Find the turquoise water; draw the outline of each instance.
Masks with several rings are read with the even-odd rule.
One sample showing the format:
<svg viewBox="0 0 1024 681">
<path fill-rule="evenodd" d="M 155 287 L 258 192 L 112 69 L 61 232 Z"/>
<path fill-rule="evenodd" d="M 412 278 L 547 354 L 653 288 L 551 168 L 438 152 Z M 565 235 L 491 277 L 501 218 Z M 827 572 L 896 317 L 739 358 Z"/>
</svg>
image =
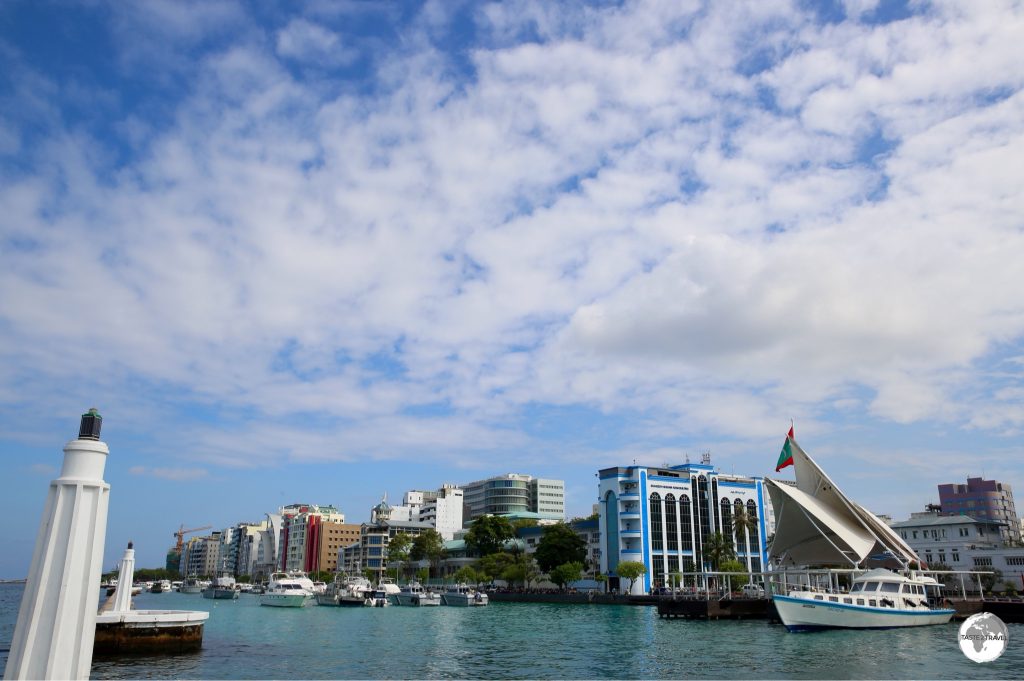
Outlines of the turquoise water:
<svg viewBox="0 0 1024 681">
<path fill-rule="evenodd" d="M 1008 651 L 994 663 L 979 665 L 963 656 L 956 643 L 956 625 L 885 631 L 793 634 L 763 621 L 724 622 L 693 622 L 659 619 L 654 607 L 493 603 L 485 608 L 319 608 L 288 609 L 260 607 L 256 596 L 242 595 L 238 601 L 211 601 L 192 594 L 141 594 L 135 601 L 140 609 L 190 609 L 210 611 L 201 652 L 187 655 L 94 660 L 92 679 L 158 678 L 251 679 L 387 679 L 410 678 L 443 679 L 808 678 L 822 679 L 903 678 L 1024 678 L 1024 626 L 1011 624 Z M 0 666 L 5 665 L 22 586 L 0 586 Z"/>
</svg>

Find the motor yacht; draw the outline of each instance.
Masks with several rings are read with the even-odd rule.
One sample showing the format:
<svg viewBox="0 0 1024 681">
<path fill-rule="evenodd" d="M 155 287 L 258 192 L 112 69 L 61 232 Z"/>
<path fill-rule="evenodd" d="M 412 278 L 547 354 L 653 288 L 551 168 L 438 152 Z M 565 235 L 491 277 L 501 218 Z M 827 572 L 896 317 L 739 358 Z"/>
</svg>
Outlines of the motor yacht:
<svg viewBox="0 0 1024 681">
<path fill-rule="evenodd" d="M 788 595 L 774 595 L 773 600 L 780 619 L 789 631 L 809 631 L 834 628 L 865 629 L 881 629 L 942 624 L 949 622 L 954 613 L 952 609 L 935 607 L 931 604 L 940 602 L 939 585 L 933 578 L 919 575 L 912 571 L 907 577 L 880 567 L 853 578 L 849 593 L 831 593 L 809 588 L 791 589 Z"/>
<path fill-rule="evenodd" d="M 272 574 L 266 589 L 260 599 L 260 605 L 280 607 L 302 607 L 314 601 L 313 582 L 303 573 L 289 573 L 277 572 Z"/>
<path fill-rule="evenodd" d="M 411 606 L 439 606 L 441 603 L 441 594 L 426 589 L 418 582 L 411 582 L 400 589 L 398 593 L 393 596 L 398 605 Z"/>
<path fill-rule="evenodd" d="M 442 604 L 450 606 L 487 606 L 489 601 L 487 594 L 465 584 L 450 585 L 447 590 L 442 593 Z"/>
</svg>

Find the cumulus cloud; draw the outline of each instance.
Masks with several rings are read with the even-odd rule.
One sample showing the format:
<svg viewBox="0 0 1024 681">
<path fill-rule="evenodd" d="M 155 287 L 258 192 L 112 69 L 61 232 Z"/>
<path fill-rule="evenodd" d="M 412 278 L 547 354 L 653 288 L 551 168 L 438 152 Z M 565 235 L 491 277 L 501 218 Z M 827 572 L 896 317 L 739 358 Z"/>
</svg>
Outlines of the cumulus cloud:
<svg viewBox="0 0 1024 681">
<path fill-rule="evenodd" d="M 294 72 L 293 66 L 352 67 L 360 57 L 342 23 L 314 14 L 259 27 L 229 2 L 204 8 L 163 4 L 117 11 L 116 26 L 157 26 L 199 56 L 177 55 L 195 75 L 163 128 L 150 130 L 146 151 L 111 168 L 98 135 L 51 117 L 49 138 L 0 189 L 6 245 L 0 257 L 4 361 L 29 392 L 84 378 L 115 393 L 127 386 L 181 391 L 180 399 L 220 409 L 230 432 L 265 417 L 279 420 L 298 460 L 407 455 L 428 443 L 453 461 L 526 445 L 516 420 L 528 404 L 576 404 L 753 437 L 776 433 L 778 415 L 838 410 L 898 423 L 938 420 L 1009 433 L 1023 422 L 1017 393 L 976 390 L 968 368 L 1024 334 L 1020 273 L 1024 131 L 1019 6 L 936 3 L 899 22 L 869 23 L 877 2 L 846 2 L 847 21 L 828 25 L 785 3 L 640 4 L 588 9 L 539 3 L 483 6 L 475 11 L 476 42 L 448 54 L 438 38 L 453 28 L 441 3 L 401 28 L 401 49 L 377 51 L 361 82 L 331 90 Z M 193 450 L 209 461 L 234 466 L 257 454 L 210 429 L 200 429 Z M 238 38 L 182 20 L 185 11 L 203 11 L 211 26 L 245 27 Z M 204 470 L 139 468 L 138 473 L 188 479 Z M 3 123 L 0 147 L 15 152 L 13 124 Z M 155 392 L 142 399 L 153 414 L 161 401 Z"/>
</svg>

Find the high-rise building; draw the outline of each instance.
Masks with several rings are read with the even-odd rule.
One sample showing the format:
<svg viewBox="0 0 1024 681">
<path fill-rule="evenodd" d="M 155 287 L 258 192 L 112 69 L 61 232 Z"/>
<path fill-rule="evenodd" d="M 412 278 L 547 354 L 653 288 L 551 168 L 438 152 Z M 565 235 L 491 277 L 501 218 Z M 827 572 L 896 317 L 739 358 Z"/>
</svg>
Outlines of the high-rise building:
<svg viewBox="0 0 1024 681">
<path fill-rule="evenodd" d="M 464 500 L 464 490 L 453 485 L 447 483 L 435 492 L 423 492 L 418 521 L 431 524 L 446 541 L 452 540 L 456 532 L 463 528 Z"/>
<path fill-rule="evenodd" d="M 1021 542 L 1020 522 L 1015 508 L 1011 486 L 999 481 L 968 477 L 966 484 L 938 484 L 939 499 L 941 510 L 944 515 L 964 515 L 983 521 L 992 521 L 1005 524 L 1004 530 L 1006 539 L 1016 542 Z"/>
<path fill-rule="evenodd" d="M 314 572 L 326 569 L 321 565 L 322 545 L 323 541 L 322 526 L 324 522 L 344 524 L 345 516 L 332 506 L 321 506 L 310 504 L 294 504 L 281 509 L 282 520 L 280 565 L 283 570 L 292 571 Z"/>
<path fill-rule="evenodd" d="M 601 571 L 609 576 L 609 588 L 619 587 L 616 568 L 621 561 L 639 561 L 647 567 L 647 574 L 629 586 L 635 592 L 645 592 L 655 585 L 668 585 L 671 573 L 709 570 L 713 568 L 707 556 L 708 539 L 717 532 L 732 539 L 738 559 L 752 572 L 761 572 L 767 560 L 764 479 L 721 474 L 712 467 L 708 456 L 702 464 L 687 464 L 662 468 L 635 466 L 607 468 L 599 471 L 600 533 L 604 546 L 601 556 Z M 733 519 L 741 513 L 752 521 L 752 526 L 744 529 L 734 526 Z"/>
<path fill-rule="evenodd" d="M 339 551 L 345 547 L 357 543 L 360 539 L 360 525 L 356 524 L 330 521 L 323 521 L 320 526 L 320 542 L 318 566 L 317 570 L 332 572 L 337 571 L 339 565 L 338 561 Z"/>
<path fill-rule="evenodd" d="M 509 473 L 458 486 L 464 490 L 464 505 L 465 509 L 463 522 L 467 523 L 484 515 L 503 515 L 528 512 L 538 513 L 542 519 L 564 520 L 564 480 L 540 479 L 524 474 Z"/>
</svg>

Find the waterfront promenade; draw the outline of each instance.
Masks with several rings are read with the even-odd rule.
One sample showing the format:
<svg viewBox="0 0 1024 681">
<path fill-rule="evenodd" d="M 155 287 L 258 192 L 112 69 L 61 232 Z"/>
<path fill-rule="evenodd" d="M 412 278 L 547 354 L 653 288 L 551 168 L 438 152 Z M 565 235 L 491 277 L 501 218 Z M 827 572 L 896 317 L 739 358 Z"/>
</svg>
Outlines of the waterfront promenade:
<svg viewBox="0 0 1024 681">
<path fill-rule="evenodd" d="M 865 678 L 1020 678 L 1024 669 L 1024 625 L 1010 625 L 1010 649 L 995 663 L 980 666 L 966 659 L 956 646 L 956 625 L 889 631 L 792 634 L 763 620 L 707 622 L 661 620 L 654 607 L 497 603 L 484 608 L 332 608 L 276 609 L 259 607 L 257 597 L 244 595 L 236 601 L 203 601 L 198 594 L 139 594 L 138 608 L 208 608 L 210 612 L 202 652 L 184 655 L 131 658 L 95 658 L 92 679 L 165 678 L 244 679 L 394 679 L 398 678 L 453 679 L 535 678 L 540 679 L 709 678 L 731 679 L 778 678 L 858 679 Z M 21 589 L 20 585 L 0 586 L 0 648 L 8 647 Z"/>
</svg>

